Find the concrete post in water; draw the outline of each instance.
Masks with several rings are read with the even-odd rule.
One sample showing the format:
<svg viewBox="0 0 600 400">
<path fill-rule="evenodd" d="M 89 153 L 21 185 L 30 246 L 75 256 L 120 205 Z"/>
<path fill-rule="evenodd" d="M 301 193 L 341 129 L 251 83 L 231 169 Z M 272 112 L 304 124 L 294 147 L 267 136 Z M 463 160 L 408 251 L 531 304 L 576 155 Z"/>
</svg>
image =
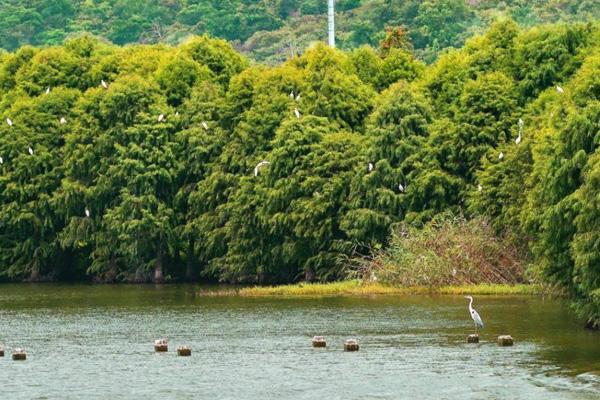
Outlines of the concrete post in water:
<svg viewBox="0 0 600 400">
<path fill-rule="evenodd" d="M 322 336 L 314 336 L 312 340 L 312 346 L 315 347 L 326 347 L 326 341 L 324 337 Z"/>
<path fill-rule="evenodd" d="M 16 348 L 13 352 L 12 355 L 12 359 L 15 360 L 26 360 L 26 351 L 20 348 Z"/>
<path fill-rule="evenodd" d="M 469 334 L 467 338 L 467 343 L 479 343 L 479 338 L 478 334 Z"/>
<path fill-rule="evenodd" d="M 2 346 L 0 346 L 0 357 L 4 357 L 4 347 Z"/>
<path fill-rule="evenodd" d="M 498 337 L 497 341 L 498 345 L 503 346 L 513 346 L 514 342 L 512 336 L 508 335 L 502 335 Z"/>
<path fill-rule="evenodd" d="M 191 348 L 187 346 L 181 346 L 177 348 L 177 352 L 178 356 L 191 356 Z"/>
<path fill-rule="evenodd" d="M 358 351 L 359 349 L 359 345 L 357 340 L 355 339 L 349 339 L 344 342 L 344 351 Z"/>
<path fill-rule="evenodd" d="M 159 339 L 155 340 L 154 345 L 155 352 L 167 352 L 168 350 L 168 340 L 163 338 L 164 339 Z"/>
</svg>

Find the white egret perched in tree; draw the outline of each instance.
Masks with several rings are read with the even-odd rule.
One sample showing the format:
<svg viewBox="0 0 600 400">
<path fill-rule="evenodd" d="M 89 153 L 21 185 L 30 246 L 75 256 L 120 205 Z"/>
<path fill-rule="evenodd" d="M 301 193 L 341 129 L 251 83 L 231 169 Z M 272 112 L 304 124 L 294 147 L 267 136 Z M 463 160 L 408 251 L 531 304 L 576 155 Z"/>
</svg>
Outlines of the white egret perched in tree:
<svg viewBox="0 0 600 400">
<path fill-rule="evenodd" d="M 28 147 L 28 151 L 30 155 L 33 155 L 34 153 L 33 149 L 30 147 Z"/>
<path fill-rule="evenodd" d="M 0 164 L 3 164 L 3 159 L 0 155 Z"/>
<path fill-rule="evenodd" d="M 204 122 L 203 120 L 202 125 L 205 130 L 209 130 L 209 127 L 207 122 L 205 120 Z"/>
<path fill-rule="evenodd" d="M 405 189 L 405 187 L 401 184 L 399 184 L 398 188 L 401 193 L 404 193 Z"/>
<path fill-rule="evenodd" d="M 295 99 L 297 103 L 298 102 L 299 102 L 301 98 L 300 94 L 298 94 Z"/>
<path fill-rule="evenodd" d="M 504 158 L 504 153 L 502 152 L 501 151 L 498 157 L 500 161 L 501 160 Z"/>
<path fill-rule="evenodd" d="M 262 161 L 256 165 L 254 169 L 254 175 L 257 176 L 258 176 L 260 170 L 263 166 L 270 165 L 270 162 L 266 161 Z"/>
<path fill-rule="evenodd" d="M 295 116 L 299 119 L 301 115 L 300 114 L 299 110 L 296 108 L 295 107 L 294 112 Z"/>
<path fill-rule="evenodd" d="M 85 214 L 87 218 L 88 217 L 89 219 L 90 215 L 90 211 L 86 206 L 85 210 Z"/>
<path fill-rule="evenodd" d="M 557 92 L 562 94 L 563 92 L 564 94 L 564 89 L 560 86 L 557 85 L 556 88 Z"/>
<path fill-rule="evenodd" d="M 475 331 L 477 334 L 477 328 L 484 328 L 484 324 L 481 318 L 475 309 L 472 308 L 473 298 L 470 296 L 465 296 L 465 298 L 470 300 L 469 307 L 469 312 L 475 324 Z"/>
<path fill-rule="evenodd" d="M 479 184 L 477 190 L 478 188 L 479 193 L 480 192 L 483 190 L 483 186 L 480 184 Z"/>
<path fill-rule="evenodd" d="M 45 90 L 45 94 L 49 94 L 51 90 L 50 87 L 47 87 L 46 92 Z"/>
<path fill-rule="evenodd" d="M 295 92 L 291 91 L 289 97 L 290 95 L 290 98 L 294 99 L 294 93 Z"/>
<path fill-rule="evenodd" d="M 516 138 L 515 142 L 518 146 L 520 144 L 522 140 L 522 136 L 524 125 L 524 121 L 520 118 L 519 117 L 518 125 L 519 129 L 519 133 L 517 138 Z"/>
<path fill-rule="evenodd" d="M 373 163 L 369 162 L 368 165 L 368 171 L 371 172 L 373 171 L 374 167 Z"/>
<path fill-rule="evenodd" d="M 101 85 L 104 89 L 108 89 L 108 84 L 103 80 L 101 80 Z"/>
<path fill-rule="evenodd" d="M 66 124 L 67 121 L 65 117 L 61 117 L 60 119 L 60 123 L 62 124 Z"/>
<path fill-rule="evenodd" d="M 10 118 L 6 118 L 6 123 L 11 127 L 13 126 L 13 122 Z"/>
<path fill-rule="evenodd" d="M 164 121 L 164 114 L 160 114 L 158 117 L 158 122 L 160 122 Z"/>
</svg>

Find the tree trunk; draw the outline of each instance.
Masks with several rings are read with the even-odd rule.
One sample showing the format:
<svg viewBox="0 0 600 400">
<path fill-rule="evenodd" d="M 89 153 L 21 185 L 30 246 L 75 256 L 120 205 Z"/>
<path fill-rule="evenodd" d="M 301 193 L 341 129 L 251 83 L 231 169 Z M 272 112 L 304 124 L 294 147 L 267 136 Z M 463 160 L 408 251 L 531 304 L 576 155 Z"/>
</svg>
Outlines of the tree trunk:
<svg viewBox="0 0 600 400">
<path fill-rule="evenodd" d="M 187 252 L 186 271 L 186 280 L 190 282 L 197 280 L 196 261 L 194 251 L 195 240 L 192 236 L 189 241 Z"/>
<path fill-rule="evenodd" d="M 159 249 L 159 251 L 157 255 L 156 263 L 154 271 L 154 280 L 152 280 L 156 283 L 162 283 L 163 281 L 163 266 L 162 253 Z"/>
</svg>

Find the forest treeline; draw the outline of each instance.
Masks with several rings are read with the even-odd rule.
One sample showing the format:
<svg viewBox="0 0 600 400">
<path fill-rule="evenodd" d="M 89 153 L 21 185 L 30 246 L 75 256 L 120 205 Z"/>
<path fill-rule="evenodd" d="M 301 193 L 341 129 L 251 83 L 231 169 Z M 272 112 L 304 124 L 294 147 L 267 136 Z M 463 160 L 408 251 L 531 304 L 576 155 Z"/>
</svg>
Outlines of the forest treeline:
<svg viewBox="0 0 600 400">
<path fill-rule="evenodd" d="M 88 32 L 120 45 L 131 43 L 155 43 L 178 44 L 188 36 L 205 34 L 235 42 L 236 48 L 255 60 L 272 63 L 282 62 L 292 53 L 301 51 L 314 41 L 323 40 L 326 34 L 326 0 L 53 0 L 0 0 L 0 47 L 12 51 L 24 45 L 59 45 L 74 34 Z M 366 44 L 376 46 L 385 36 L 385 26 L 404 26 L 409 33 L 417 56 L 430 63 L 445 48 L 462 46 L 467 38 L 486 29 L 493 20 L 503 16 L 511 18 L 523 26 L 557 22 L 591 21 L 600 18 L 599 0 L 503 0 L 336 0 L 338 44 L 344 49 L 351 49 Z"/>
<path fill-rule="evenodd" d="M 593 325 L 600 320 L 600 151 L 600 27 L 596 24 L 555 25 L 522 30 L 511 19 L 495 23 L 485 35 L 471 38 L 463 48 L 446 54 L 428 68 L 407 49 L 402 30 L 391 31 L 379 50 L 364 46 L 348 53 L 319 44 L 277 67 L 252 65 L 223 40 L 195 36 L 179 46 L 156 45 L 112 46 L 89 36 L 74 37 L 63 45 L 41 49 L 27 46 L 0 56 L 0 274 L 3 280 L 162 281 L 197 278 L 230 282 L 287 282 L 302 279 L 325 281 L 344 277 L 342 258 L 384 247 L 391 232 L 403 223 L 418 227 L 441 213 L 489 218 L 495 231 L 529 252 L 535 277 L 570 290 Z"/>
</svg>

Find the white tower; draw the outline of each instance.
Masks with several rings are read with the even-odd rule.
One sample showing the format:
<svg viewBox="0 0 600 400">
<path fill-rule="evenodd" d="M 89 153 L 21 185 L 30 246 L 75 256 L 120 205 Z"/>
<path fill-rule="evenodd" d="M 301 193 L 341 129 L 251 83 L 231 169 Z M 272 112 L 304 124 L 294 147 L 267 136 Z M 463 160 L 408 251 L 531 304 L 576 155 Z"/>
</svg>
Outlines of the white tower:
<svg viewBox="0 0 600 400">
<path fill-rule="evenodd" d="M 329 46 L 333 48 L 335 48 L 335 9 L 334 11 L 335 4 L 335 0 L 328 0 L 328 30 Z"/>
</svg>

